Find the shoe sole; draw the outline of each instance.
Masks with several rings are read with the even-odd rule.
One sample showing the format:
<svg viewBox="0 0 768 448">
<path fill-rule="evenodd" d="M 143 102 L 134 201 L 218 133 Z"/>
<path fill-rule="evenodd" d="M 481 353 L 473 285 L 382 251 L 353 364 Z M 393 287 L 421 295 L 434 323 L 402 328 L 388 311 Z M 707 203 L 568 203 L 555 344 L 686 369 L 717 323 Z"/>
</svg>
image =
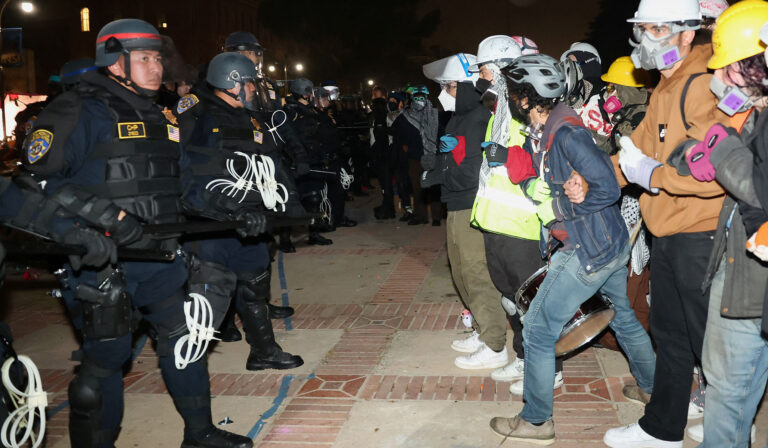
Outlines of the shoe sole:
<svg viewBox="0 0 768 448">
<path fill-rule="evenodd" d="M 499 432 L 491 426 L 492 431 L 496 434 L 500 436 L 505 438 L 510 441 L 515 441 L 542 446 L 546 446 L 554 444 L 556 440 L 555 438 L 547 439 L 539 439 L 521 438 L 507 435 Z"/>
<path fill-rule="evenodd" d="M 656 441 L 638 441 L 634 442 L 618 441 L 612 443 L 608 441 L 603 437 L 603 443 L 608 446 L 612 448 L 682 448 L 684 442 L 667 442 L 658 440 Z M 663 444 L 658 444 L 654 445 L 653 443 L 658 443 L 660 442 Z"/>
<path fill-rule="evenodd" d="M 288 364 L 279 365 L 275 365 L 267 363 L 256 364 L 252 365 L 246 365 L 246 370 L 252 371 L 256 371 L 272 369 L 277 370 L 287 370 L 297 368 L 303 365 L 305 363 L 303 362 L 288 365 Z"/>
<path fill-rule="evenodd" d="M 454 362 L 455 366 L 463 369 L 470 370 L 483 370 L 499 368 L 504 366 L 508 364 L 508 361 L 505 361 L 493 364 L 489 364 L 480 366 L 481 365 L 472 365 L 470 366 L 460 365 L 460 363 L 456 361 Z"/>
</svg>

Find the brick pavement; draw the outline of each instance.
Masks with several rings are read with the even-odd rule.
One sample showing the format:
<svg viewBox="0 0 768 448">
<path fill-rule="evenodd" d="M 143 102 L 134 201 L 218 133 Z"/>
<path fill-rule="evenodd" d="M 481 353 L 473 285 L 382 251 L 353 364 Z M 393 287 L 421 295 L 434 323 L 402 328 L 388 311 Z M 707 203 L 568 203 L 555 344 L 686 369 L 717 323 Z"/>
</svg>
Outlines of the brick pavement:
<svg viewBox="0 0 768 448">
<path fill-rule="evenodd" d="M 463 329 L 459 315 L 463 308 L 449 289 L 442 292 L 443 301 L 418 302 L 419 292 L 428 287 L 427 279 L 446 265 L 444 230 L 423 226 L 414 234 L 408 245 L 393 247 L 345 247 L 343 232 L 333 236 L 337 244 L 329 247 L 299 247 L 297 253 L 284 256 L 287 261 L 292 257 L 339 256 L 353 264 L 360 257 L 396 256 L 397 262 L 372 296 L 350 304 L 342 298 L 336 303 L 303 303 L 296 305 L 290 331 L 315 333 L 330 330 L 343 332 L 308 375 L 274 371 L 237 373 L 226 371 L 211 371 L 211 394 L 215 397 L 264 397 L 277 399 L 277 411 L 256 436 L 256 445 L 263 448 L 304 448 L 335 447 L 343 432 L 355 434 L 356 427 L 349 421 L 360 405 L 437 404 L 504 405 L 499 411 L 509 413 L 521 406 L 521 398 L 510 395 L 508 384 L 494 382 L 485 371 L 464 371 L 458 375 L 452 365 L 454 354 L 446 345 L 444 353 L 447 374 L 421 374 L 381 370 L 382 361 L 392 348 L 393 339 L 399 334 L 457 333 Z M 603 446 L 601 439 L 606 429 L 625 422 L 628 403 L 621 393 L 622 385 L 633 381 L 626 371 L 607 373 L 596 349 L 590 348 L 566 360 L 564 366 L 564 386 L 555 391 L 556 446 L 585 448 Z M 67 428 L 66 387 L 73 374 L 69 366 L 41 369 L 45 390 L 49 392 L 49 413 L 56 413 L 48 422 L 47 446 L 52 447 L 64 438 Z M 155 362 L 151 344 L 146 344 L 124 380 L 126 394 L 165 394 L 166 390 Z M 66 323 L 61 307 L 41 306 L 36 302 L 14 310 L 8 319 L 17 338 L 34 335 L 41 327 Z M 284 321 L 274 321 L 276 333 L 287 334 Z M 289 290 L 292 275 L 312 275 L 286 271 Z M 446 425 L 442 432 L 461 431 L 457 426 Z M 413 446 L 406 441 L 377 446 Z M 281 387 L 286 381 L 289 385 L 284 397 L 279 398 Z M 226 351 L 233 346 L 222 344 L 218 349 Z M 139 441 L 132 446 L 152 446 Z M 259 416 L 250 416 L 255 423 Z"/>
</svg>

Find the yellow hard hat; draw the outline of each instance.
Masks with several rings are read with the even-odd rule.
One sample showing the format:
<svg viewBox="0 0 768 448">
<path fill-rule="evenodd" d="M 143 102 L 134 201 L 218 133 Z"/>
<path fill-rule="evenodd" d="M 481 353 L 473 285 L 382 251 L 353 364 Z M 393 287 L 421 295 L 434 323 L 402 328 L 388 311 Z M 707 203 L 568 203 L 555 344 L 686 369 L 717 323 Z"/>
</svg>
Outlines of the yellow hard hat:
<svg viewBox="0 0 768 448">
<path fill-rule="evenodd" d="M 713 55 L 708 62 L 708 69 L 720 69 L 730 64 L 753 56 L 762 53 L 766 50 L 766 46 L 759 37 L 761 27 L 768 21 L 768 2 L 759 0 L 757 1 L 741 1 L 728 8 L 717 20 L 712 40 L 713 46 Z"/>
<path fill-rule="evenodd" d="M 638 69 L 635 68 L 634 64 L 629 56 L 623 56 L 615 60 L 611 65 L 606 73 L 600 77 L 601 79 L 606 82 L 631 87 L 645 87 L 646 74 L 644 70 Z"/>
</svg>

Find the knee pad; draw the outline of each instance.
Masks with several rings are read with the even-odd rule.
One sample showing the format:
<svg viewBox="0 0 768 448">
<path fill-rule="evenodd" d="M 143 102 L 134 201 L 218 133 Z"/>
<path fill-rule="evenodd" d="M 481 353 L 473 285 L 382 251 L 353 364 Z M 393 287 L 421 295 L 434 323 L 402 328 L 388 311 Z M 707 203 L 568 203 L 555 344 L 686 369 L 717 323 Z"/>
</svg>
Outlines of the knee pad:
<svg viewBox="0 0 768 448">
<path fill-rule="evenodd" d="M 71 410 L 70 415 L 69 430 L 72 446 L 88 448 L 96 448 L 105 444 L 113 444 L 119 433 L 120 428 L 102 428 L 101 421 L 101 415 L 103 403 L 103 398 L 99 382 L 101 378 L 106 378 L 116 375 L 122 375 L 122 370 L 110 370 L 99 367 L 86 358 L 81 364 L 79 372 L 71 382 L 68 389 L 68 396 Z"/>
<path fill-rule="evenodd" d="M 132 330 L 132 306 L 130 298 L 125 289 L 125 282 L 121 274 L 115 272 L 103 282 L 98 288 L 85 284 L 78 285 L 75 291 L 75 297 L 80 302 L 82 314 L 82 330 L 86 339 L 113 339 L 129 334 Z"/>
</svg>

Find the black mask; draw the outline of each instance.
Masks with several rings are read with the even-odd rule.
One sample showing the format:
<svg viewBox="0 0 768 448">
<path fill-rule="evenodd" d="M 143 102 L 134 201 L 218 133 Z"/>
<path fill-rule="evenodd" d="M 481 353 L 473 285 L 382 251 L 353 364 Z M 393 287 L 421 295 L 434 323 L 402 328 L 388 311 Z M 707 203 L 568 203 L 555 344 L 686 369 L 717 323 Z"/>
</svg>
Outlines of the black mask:
<svg viewBox="0 0 768 448">
<path fill-rule="evenodd" d="M 492 85 L 491 81 L 489 81 L 483 78 L 479 78 L 475 83 L 475 87 L 478 92 L 482 94 L 486 92 L 491 86 Z"/>
<path fill-rule="evenodd" d="M 399 107 L 398 103 L 394 102 L 389 102 L 388 105 L 388 109 L 392 112 L 398 111 Z"/>
<path fill-rule="evenodd" d="M 512 118 L 518 121 L 524 125 L 529 125 L 532 123 L 530 121 L 529 108 L 523 108 L 518 100 L 510 99 L 508 103 L 510 111 Z"/>
</svg>

